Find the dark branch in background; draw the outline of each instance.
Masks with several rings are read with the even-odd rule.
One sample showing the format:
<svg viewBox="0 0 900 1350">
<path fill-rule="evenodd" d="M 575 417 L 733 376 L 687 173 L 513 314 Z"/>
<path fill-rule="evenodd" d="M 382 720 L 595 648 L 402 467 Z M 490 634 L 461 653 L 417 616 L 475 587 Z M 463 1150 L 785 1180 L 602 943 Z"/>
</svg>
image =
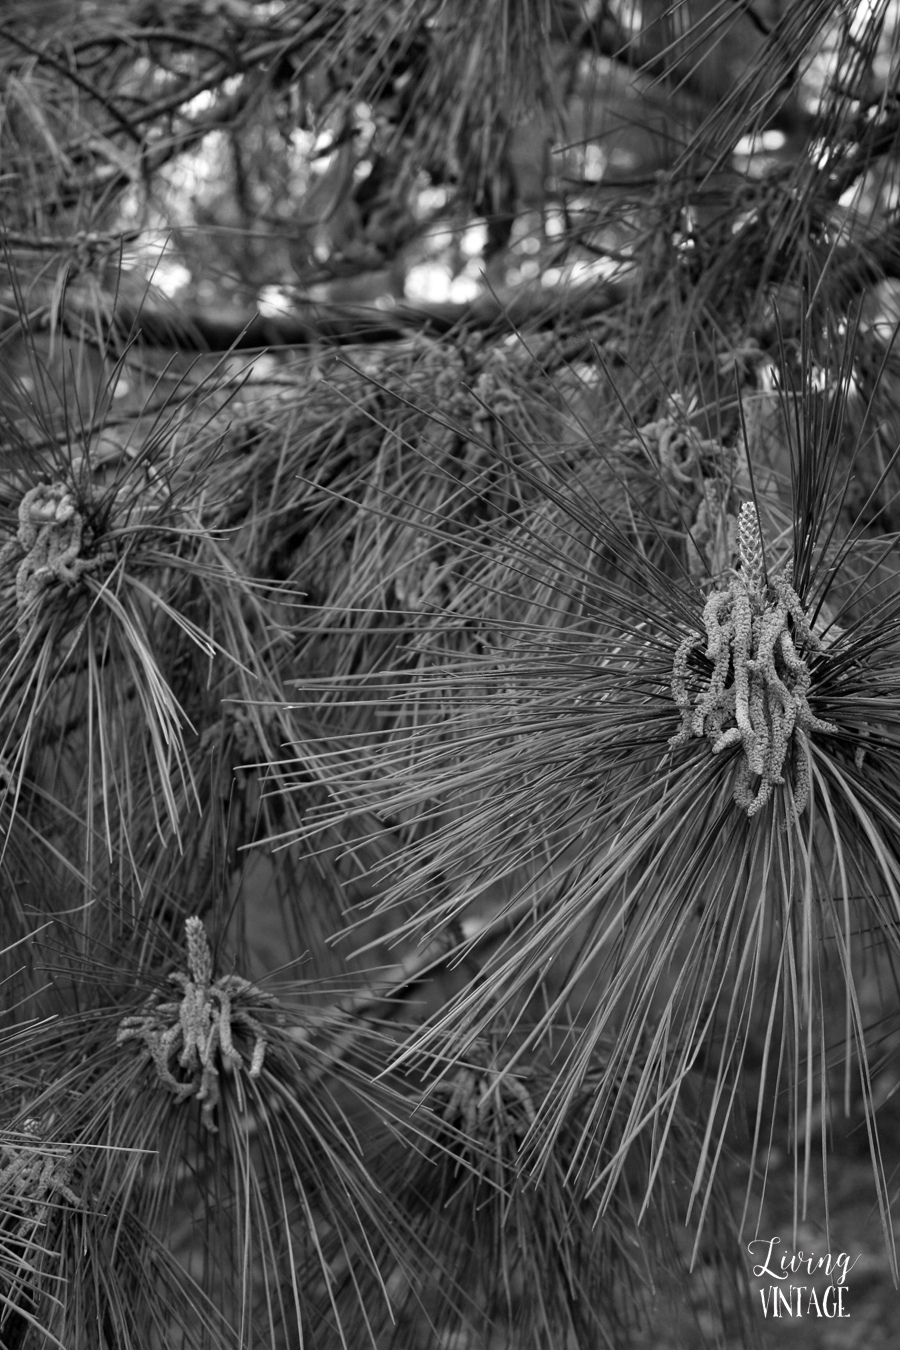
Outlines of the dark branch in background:
<svg viewBox="0 0 900 1350">
<path fill-rule="evenodd" d="M 625 285 L 606 282 L 555 294 L 539 289 L 503 300 L 487 294 L 467 303 L 416 304 L 399 303 L 389 310 L 310 304 L 289 315 L 230 314 L 201 309 L 181 310 L 161 308 L 150 303 L 137 306 L 120 299 L 105 319 L 119 340 L 137 339 L 139 343 L 192 352 L 243 351 L 324 344 L 342 345 L 396 342 L 422 331 L 439 337 L 471 329 L 487 334 L 509 333 L 520 328 L 535 331 L 597 316 L 612 309 L 626 297 Z M 61 313 L 54 316 L 47 305 L 27 316 L 30 331 L 48 330 L 54 321 L 62 330 L 74 335 L 96 327 L 96 310 L 93 303 L 69 293 Z M 0 296 L 0 334 L 21 327 L 12 293 Z"/>
<path fill-rule="evenodd" d="M 401 341 L 419 333 L 448 338 L 468 331 L 494 338 L 515 332 L 564 331 L 571 337 L 572 328 L 613 312 L 629 300 L 631 282 L 609 280 L 572 287 L 520 289 L 509 295 L 482 294 L 470 302 L 410 303 L 401 301 L 376 309 L 360 306 L 299 302 L 293 313 L 262 316 L 258 312 L 166 307 L 152 301 L 137 305 L 119 297 L 104 316 L 114 339 L 187 352 L 214 353 L 328 345 L 380 344 Z M 829 268 L 840 295 L 849 303 L 862 291 L 889 277 L 900 277 L 900 234 L 893 224 L 876 237 L 837 249 Z M 69 290 L 60 311 L 54 314 L 48 304 L 31 311 L 25 322 L 32 332 L 46 331 L 54 326 L 71 335 L 95 336 L 97 310 L 93 299 L 85 299 Z M 0 336 L 24 327 L 12 292 L 0 294 Z M 55 246 L 51 239 L 34 239 L 28 247 L 49 250 Z M 84 246 L 107 244 L 108 235 L 78 241 Z M 828 170 L 822 171 L 826 187 L 833 181 Z M 854 176 L 864 171 L 857 163 Z"/>
</svg>

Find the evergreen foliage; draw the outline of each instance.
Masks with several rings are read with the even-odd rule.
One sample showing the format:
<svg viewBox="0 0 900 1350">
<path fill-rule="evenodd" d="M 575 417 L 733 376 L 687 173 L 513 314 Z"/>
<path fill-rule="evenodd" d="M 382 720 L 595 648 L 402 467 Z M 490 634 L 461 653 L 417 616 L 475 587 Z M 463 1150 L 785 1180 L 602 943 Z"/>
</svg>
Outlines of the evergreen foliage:
<svg viewBox="0 0 900 1350">
<path fill-rule="evenodd" d="M 795 1216 L 805 1212 L 814 1167 L 827 1179 L 849 1131 L 865 1135 L 888 1258 L 895 1273 L 888 1117 L 896 1079 L 900 960 L 900 605 L 897 598 L 898 34 L 894 4 L 562 1 L 19 2 L 0 14 L 0 178 L 3 260 L 0 378 L 0 1339 L 3 1350 L 282 1348 L 497 1350 L 642 1346 L 662 1315 L 678 1344 L 750 1345 L 745 1252 L 779 1150 L 792 1158 Z M 402 293 L 416 267 L 444 265 L 462 279 L 473 221 L 484 230 L 477 295 L 439 303 Z"/>
</svg>

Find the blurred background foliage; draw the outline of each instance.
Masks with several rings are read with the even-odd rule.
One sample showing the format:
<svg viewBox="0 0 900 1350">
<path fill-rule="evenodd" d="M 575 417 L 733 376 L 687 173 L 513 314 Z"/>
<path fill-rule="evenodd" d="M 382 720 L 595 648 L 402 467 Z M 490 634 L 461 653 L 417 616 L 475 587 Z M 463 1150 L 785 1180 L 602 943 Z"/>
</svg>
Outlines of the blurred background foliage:
<svg viewBox="0 0 900 1350">
<path fill-rule="evenodd" d="M 0 949 L 0 1340 L 7 1350 L 198 1346 L 563 1347 L 753 1343 L 739 1210 L 765 1170 L 784 1181 L 786 1225 L 826 1221 L 809 1170 L 835 1144 L 844 1163 L 894 1109 L 898 1034 L 895 921 L 885 916 L 852 988 L 864 1071 L 851 1089 L 841 962 L 817 971 L 816 1052 L 779 1079 L 766 1020 L 789 1019 L 778 991 L 739 1029 L 710 1020 L 701 1057 L 676 1048 L 677 1091 L 643 1041 L 693 970 L 700 1003 L 716 986 L 684 925 L 671 971 L 579 1060 L 577 1032 L 596 1005 L 598 922 L 588 899 L 538 976 L 528 937 L 617 834 L 590 832 L 597 778 L 582 684 L 592 663 L 659 690 L 698 591 L 729 566 L 727 522 L 754 491 L 773 558 L 784 559 L 802 521 L 851 540 L 818 603 L 850 633 L 879 614 L 891 643 L 899 433 L 900 8 L 894 0 L 319 0 L 8 0 L 0 12 L 0 508 L 4 569 L 0 599 Z M 860 1236 L 875 1283 L 894 1270 L 891 1156 L 871 1143 L 883 1230 Z M 494 1010 L 483 980 L 498 952 L 513 963 L 512 995 Z M 214 973 L 202 978 L 184 936 L 191 916 L 204 920 Z M 495 699 L 502 736 L 469 735 L 468 709 Z M 486 801 L 522 744 L 527 766 L 514 794 Z M 572 768 L 544 798 L 545 746 Z M 777 941 L 753 968 L 761 979 L 779 963 Z M 643 754 L 640 730 L 613 754 Z"/>
</svg>

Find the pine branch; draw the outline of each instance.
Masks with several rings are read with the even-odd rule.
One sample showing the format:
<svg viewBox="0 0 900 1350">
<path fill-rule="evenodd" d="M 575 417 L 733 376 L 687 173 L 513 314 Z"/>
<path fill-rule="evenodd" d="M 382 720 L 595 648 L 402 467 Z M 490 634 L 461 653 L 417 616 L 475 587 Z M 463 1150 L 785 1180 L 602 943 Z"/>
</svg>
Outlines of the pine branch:
<svg viewBox="0 0 900 1350">
<path fill-rule="evenodd" d="M 343 346 L 400 342 L 416 332 L 445 336 L 471 331 L 495 336 L 507 332 L 555 329 L 562 323 L 579 323 L 605 313 L 621 304 L 626 290 L 612 282 L 575 289 L 567 287 L 554 294 L 545 289 L 503 297 L 486 294 L 471 302 L 421 304 L 401 303 L 379 310 L 309 303 L 293 314 L 260 316 L 257 311 L 227 315 L 208 309 L 165 308 L 150 302 L 135 304 L 111 298 L 100 314 L 110 334 L 149 345 L 198 352 L 254 351 L 321 345 Z M 23 316 L 12 295 L 0 296 L 0 333 L 26 328 L 34 332 L 61 329 L 76 336 L 95 326 L 98 312 L 94 298 L 80 298 L 70 288 L 60 309 L 35 308 Z M 106 339 L 102 332 L 95 337 L 100 346 Z"/>
</svg>

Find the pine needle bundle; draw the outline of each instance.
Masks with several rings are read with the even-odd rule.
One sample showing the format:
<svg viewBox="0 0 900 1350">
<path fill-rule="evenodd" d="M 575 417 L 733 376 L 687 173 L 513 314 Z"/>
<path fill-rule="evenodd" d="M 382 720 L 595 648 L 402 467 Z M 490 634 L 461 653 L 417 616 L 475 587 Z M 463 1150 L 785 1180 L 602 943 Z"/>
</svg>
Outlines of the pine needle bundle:
<svg viewBox="0 0 900 1350">
<path fill-rule="evenodd" d="M 374 1250 L 415 1281 L 424 1255 L 400 1208 L 376 1188 L 369 1167 L 403 1123 L 408 1132 L 412 1101 L 371 1081 L 386 1056 L 375 1031 L 365 1026 L 347 1040 L 348 1024 L 323 991 L 288 982 L 277 997 L 233 972 L 221 974 L 203 921 L 191 917 L 180 954 L 162 938 L 155 943 L 156 956 L 169 955 L 133 984 L 134 957 L 148 935 L 120 934 L 116 947 L 83 962 L 77 984 L 80 1008 L 7 1037 L 33 1117 L 13 1124 L 7 1169 L 22 1200 L 10 1253 L 21 1250 L 3 1305 L 66 1343 L 90 1339 L 92 1324 L 137 1346 L 284 1343 L 316 1326 L 329 1307 L 338 1345 L 350 1344 L 333 1290 L 341 1270 L 350 1269 L 373 1301 L 356 1308 L 363 1327 L 387 1298 Z"/>
<path fill-rule="evenodd" d="M 673 1197 L 685 1188 L 693 1133 L 684 1119 L 672 1125 L 681 1149 L 663 1161 L 641 1146 L 599 1223 L 587 1180 L 590 1170 L 575 1164 L 575 1151 L 598 1084 L 606 1070 L 598 1065 L 573 1101 L 551 1163 L 539 1177 L 530 1173 L 520 1148 L 554 1075 L 545 1055 L 510 1068 L 508 1050 L 499 1052 L 488 1036 L 450 1066 L 436 1065 L 419 1080 L 428 1109 L 414 1167 L 399 1156 L 382 1172 L 392 1193 L 398 1194 L 425 1251 L 434 1254 L 420 1284 L 392 1276 L 393 1316 L 378 1335 L 380 1346 L 415 1347 L 430 1337 L 460 1345 L 535 1346 L 627 1343 L 673 1291 L 689 1283 L 690 1247 L 683 1242 Z M 719 1252 L 726 1261 L 735 1236 L 723 1195 L 718 1196 L 717 1216 Z M 615 1153 L 616 1124 L 609 1120 L 595 1161 L 598 1168 Z M 658 1199 L 648 1203 L 643 1185 L 661 1163 L 666 1178 Z M 739 1319 L 739 1299 L 731 1312 Z"/>
<path fill-rule="evenodd" d="M 389 735 L 360 736 L 322 749 L 315 768 L 329 800 L 308 814 L 304 836 L 356 819 L 376 838 L 393 821 L 404 820 L 407 844 L 394 852 L 373 905 L 393 922 L 398 942 L 456 933 L 457 953 L 477 960 L 474 977 L 398 1051 L 401 1066 L 430 1054 L 456 1065 L 479 1036 L 514 1037 L 517 1057 L 536 1054 L 559 1023 L 573 1023 L 572 1043 L 554 1059 L 554 1080 L 521 1141 L 524 1161 L 542 1175 L 552 1166 L 569 1110 L 608 1036 L 614 1045 L 575 1150 L 603 1213 L 642 1133 L 667 1129 L 681 1096 L 703 1063 L 707 1110 L 693 1190 L 701 1219 L 741 1089 L 744 1045 L 760 1037 L 766 1070 L 756 1103 L 754 1149 L 771 1139 L 770 1074 L 792 1103 L 785 1127 L 808 1170 L 815 1146 L 808 1103 L 817 1096 L 836 1112 L 830 1039 L 842 1037 L 845 1110 L 855 1076 L 873 1144 L 876 1195 L 887 1213 L 859 992 L 873 944 L 891 967 L 896 960 L 897 868 L 890 712 L 894 677 L 894 602 L 857 580 L 851 609 L 841 582 L 874 545 L 855 524 L 839 535 L 836 513 L 853 469 L 842 436 L 847 383 L 839 374 L 820 399 L 818 369 L 808 360 L 801 388 L 784 397 L 791 473 L 790 534 L 766 539 L 750 498 L 720 536 L 735 541 L 728 567 L 709 568 L 699 585 L 683 550 L 658 567 L 639 541 L 659 526 L 648 511 L 631 534 L 575 479 L 565 488 L 535 448 L 536 469 L 518 472 L 575 529 L 588 528 L 607 550 L 602 570 L 557 542 L 552 601 L 540 587 L 554 553 L 553 537 L 520 532 L 512 562 L 508 535 L 479 580 L 505 600 L 503 579 L 514 571 L 540 598 L 524 621 L 515 594 L 495 647 L 420 673 L 415 727 L 398 718 Z M 609 1116 L 627 1122 L 613 1161 L 597 1171 L 591 1153 Z M 410 697 L 398 673 L 379 684 L 379 708 Z M 623 1098 L 623 1077 L 646 1042 L 632 1098 Z M 834 1025 L 835 980 L 842 990 L 843 1025 Z M 842 372 L 852 366 L 852 337 L 836 363 Z M 366 690 L 349 679 L 346 697 L 365 702 Z M 719 497 L 723 527 L 733 498 Z"/>
</svg>

